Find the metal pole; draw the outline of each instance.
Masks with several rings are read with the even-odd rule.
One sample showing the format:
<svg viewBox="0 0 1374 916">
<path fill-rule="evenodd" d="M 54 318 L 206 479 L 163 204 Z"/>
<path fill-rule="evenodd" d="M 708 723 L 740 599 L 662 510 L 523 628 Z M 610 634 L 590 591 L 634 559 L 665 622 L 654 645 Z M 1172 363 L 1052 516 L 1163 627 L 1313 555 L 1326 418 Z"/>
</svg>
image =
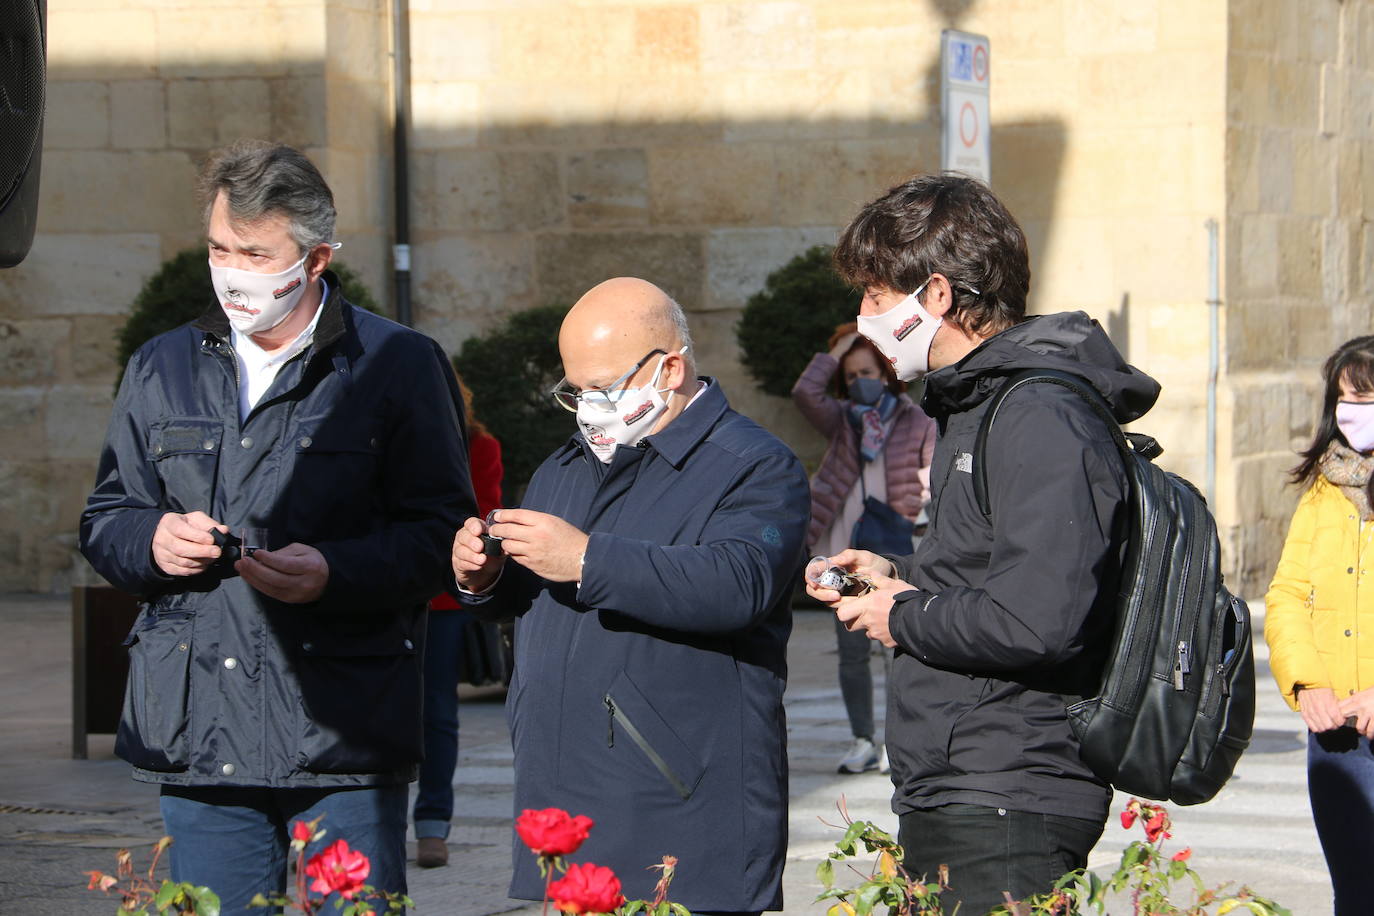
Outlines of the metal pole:
<svg viewBox="0 0 1374 916">
<path fill-rule="evenodd" d="M 408 132 L 410 120 L 410 76 L 408 0 L 393 0 L 393 68 L 394 104 L 393 149 L 395 239 L 393 250 L 395 302 L 395 316 L 397 321 L 407 326 L 412 325 L 409 226 Z"/>
<path fill-rule="evenodd" d="M 1209 243 L 1209 290 L 1208 295 L 1209 317 L 1209 355 L 1206 420 L 1207 427 L 1206 452 L 1206 492 L 1209 505 L 1215 512 L 1216 496 L 1217 421 L 1217 393 L 1219 370 L 1219 313 L 1220 309 L 1219 286 L 1219 225 L 1215 218 L 1206 220 Z"/>
</svg>

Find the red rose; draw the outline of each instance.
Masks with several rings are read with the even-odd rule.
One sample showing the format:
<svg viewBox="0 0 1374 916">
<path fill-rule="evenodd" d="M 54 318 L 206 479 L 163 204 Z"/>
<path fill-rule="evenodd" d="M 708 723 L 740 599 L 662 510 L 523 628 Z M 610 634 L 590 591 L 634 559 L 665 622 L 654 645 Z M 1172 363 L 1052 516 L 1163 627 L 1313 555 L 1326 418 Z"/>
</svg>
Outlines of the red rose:
<svg viewBox="0 0 1374 916">
<path fill-rule="evenodd" d="M 1191 857 L 1191 848 L 1189 847 L 1174 854 L 1171 858 L 1172 861 L 1185 862 Z"/>
<path fill-rule="evenodd" d="M 562 809 L 549 808 L 541 810 L 525 809 L 516 820 L 515 828 L 522 841 L 537 855 L 550 856 L 564 856 L 574 853 L 587 838 L 594 823 L 590 818 L 580 815 L 574 817 Z"/>
<path fill-rule="evenodd" d="M 1158 841 L 1162 835 L 1166 839 L 1171 836 L 1167 829 L 1169 825 L 1167 815 L 1164 809 L 1156 808 L 1153 814 L 1145 824 L 1144 828 L 1149 842 L 1154 843 Z"/>
<path fill-rule="evenodd" d="M 619 880 L 610 868 L 587 863 L 570 866 L 564 877 L 548 886 L 548 895 L 553 901 L 555 909 L 569 914 L 594 914 L 611 913 L 625 901 Z"/>
<path fill-rule="evenodd" d="M 297 841 L 304 843 L 308 843 L 312 837 L 312 831 L 310 825 L 303 821 L 295 821 L 292 826 L 292 838 Z"/>
<path fill-rule="evenodd" d="M 307 862 L 306 873 L 308 877 L 315 879 L 311 885 L 310 890 L 326 895 L 337 892 L 346 899 L 350 899 L 360 888 L 370 872 L 370 862 L 365 854 L 354 850 L 350 850 L 345 840 L 340 839 Z"/>
</svg>

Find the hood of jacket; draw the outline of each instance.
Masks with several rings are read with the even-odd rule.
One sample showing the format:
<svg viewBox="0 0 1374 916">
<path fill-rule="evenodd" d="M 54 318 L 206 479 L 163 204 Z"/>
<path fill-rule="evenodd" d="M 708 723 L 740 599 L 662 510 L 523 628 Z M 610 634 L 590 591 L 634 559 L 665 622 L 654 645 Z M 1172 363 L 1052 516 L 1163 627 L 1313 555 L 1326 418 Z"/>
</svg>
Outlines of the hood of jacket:
<svg viewBox="0 0 1374 916">
<path fill-rule="evenodd" d="M 1052 369 L 1074 374 L 1086 379 L 1106 399 L 1118 421 L 1125 424 L 1142 416 L 1154 405 L 1161 388 L 1155 380 L 1127 363 L 1095 319 L 1080 311 L 1035 316 L 991 337 L 955 364 L 928 373 L 921 407 L 936 420 L 974 408 L 996 392 L 1005 377 L 1025 369 Z"/>
</svg>

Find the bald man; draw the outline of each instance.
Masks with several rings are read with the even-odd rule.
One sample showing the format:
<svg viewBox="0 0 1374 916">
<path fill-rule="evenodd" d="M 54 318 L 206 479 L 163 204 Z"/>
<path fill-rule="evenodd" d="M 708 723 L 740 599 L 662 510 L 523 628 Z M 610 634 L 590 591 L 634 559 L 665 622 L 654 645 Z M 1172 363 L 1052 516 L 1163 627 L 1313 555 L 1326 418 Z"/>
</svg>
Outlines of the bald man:
<svg viewBox="0 0 1374 916">
<path fill-rule="evenodd" d="M 507 703 L 515 754 L 515 810 L 559 807 L 597 822 L 575 860 L 613 867 L 630 899 L 651 898 L 658 872 L 645 870 L 670 854 L 680 859 L 669 897 L 697 914 L 752 913 L 782 908 L 781 878 L 786 847 L 785 650 L 790 628 L 790 582 L 800 569 L 809 505 L 808 481 L 795 455 L 773 435 L 731 409 L 718 382 L 697 375 L 687 323 L 680 307 L 660 289 L 640 279 L 604 281 L 581 298 L 564 318 L 558 340 L 566 377 L 550 394 L 576 416 L 576 432 L 535 471 L 521 508 L 500 510 L 487 533 L 481 519 L 468 519 L 453 541 L 453 569 L 462 596 L 495 595 L 492 607 L 516 616 L 516 665 Z M 545 889 L 533 855 L 516 843 L 511 897 L 539 900 Z M 483 554 L 483 532 L 501 539 L 496 556 Z"/>
</svg>

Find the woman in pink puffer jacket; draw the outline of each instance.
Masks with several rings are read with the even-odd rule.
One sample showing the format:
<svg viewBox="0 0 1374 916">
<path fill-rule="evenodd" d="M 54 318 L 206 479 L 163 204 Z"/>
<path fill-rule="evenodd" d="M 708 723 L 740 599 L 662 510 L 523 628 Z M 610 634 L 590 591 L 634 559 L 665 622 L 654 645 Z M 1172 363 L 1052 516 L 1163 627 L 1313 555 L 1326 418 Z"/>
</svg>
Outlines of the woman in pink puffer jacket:
<svg viewBox="0 0 1374 916">
<path fill-rule="evenodd" d="M 828 448 L 812 481 L 811 521 L 807 539 L 812 553 L 832 556 L 849 546 L 851 533 L 862 512 L 865 493 L 884 502 L 915 523 L 928 500 L 930 467 L 936 434 L 934 422 L 909 398 L 890 365 L 852 323 L 839 325 L 829 340 L 829 353 L 816 353 L 795 384 L 791 395 L 805 418 L 830 440 Z M 877 768 L 886 773 L 886 755 L 874 741 L 873 686 L 869 659 L 873 644 L 863 632 L 849 633 L 836 619 L 840 684 L 855 743 L 839 764 L 840 773 L 858 773 Z"/>
</svg>

